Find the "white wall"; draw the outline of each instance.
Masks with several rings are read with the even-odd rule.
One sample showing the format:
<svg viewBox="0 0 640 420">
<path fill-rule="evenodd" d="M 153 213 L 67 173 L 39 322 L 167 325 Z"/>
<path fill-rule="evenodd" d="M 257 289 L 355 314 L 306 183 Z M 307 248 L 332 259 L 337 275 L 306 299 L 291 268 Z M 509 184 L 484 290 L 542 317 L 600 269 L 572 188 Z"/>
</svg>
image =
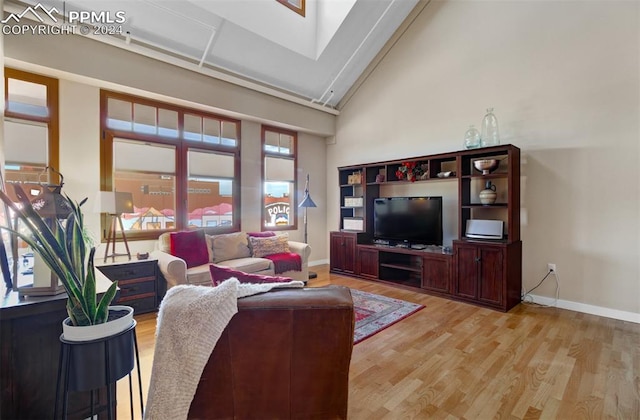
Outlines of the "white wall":
<svg viewBox="0 0 640 420">
<path fill-rule="evenodd" d="M 154 99 L 171 98 L 174 103 L 222 113 L 235 118 L 259 121 L 272 121 L 292 129 L 329 136 L 334 134 L 335 117 L 327 113 L 280 99 L 198 73 L 99 42 L 78 36 L 63 36 L 22 35 L 18 36 L 6 36 L 4 45 L 7 66 L 21 68 L 30 71 L 47 73 L 52 76 L 65 78 L 112 89 L 126 88 L 132 94 L 147 95 Z"/>
<path fill-rule="evenodd" d="M 200 2 L 199 6 L 209 10 L 225 19 L 250 31 L 258 34 L 289 49 L 312 59 L 316 59 L 316 28 L 318 24 L 318 17 L 316 11 L 316 0 L 306 0 L 305 17 L 275 1 L 255 1 L 249 2 L 239 7 L 237 1 Z"/>
<path fill-rule="evenodd" d="M 464 132 L 470 123 L 479 126 L 487 107 L 495 107 L 504 143 L 512 143 L 522 149 L 522 196 L 523 284 L 528 290 L 545 276 L 547 262 L 557 263 L 562 300 L 640 314 L 640 103 L 640 2 L 595 1 L 584 2 L 536 1 L 498 2 L 481 1 L 431 1 L 341 112 L 337 120 L 337 144 L 327 147 L 329 229 L 338 225 L 337 166 L 422 155 L 461 149 Z M 536 293 L 553 297 L 553 282 L 547 281 Z"/>
<path fill-rule="evenodd" d="M 316 57 L 320 55 L 331 40 L 355 3 L 356 0 L 343 0 L 339 1 L 316 1 L 317 14 L 316 45 Z"/>
<path fill-rule="evenodd" d="M 298 164 L 298 192 L 299 202 L 304 196 L 304 190 L 307 174 L 311 175 L 309 188 L 311 197 L 317 206 L 316 208 L 308 208 L 307 212 L 308 236 L 308 241 L 312 249 L 310 264 L 315 265 L 329 262 L 328 246 L 327 209 L 326 193 L 327 189 L 326 164 L 326 145 L 324 139 L 301 132 L 298 139 L 299 143 Z M 303 217 L 304 209 L 298 209 L 298 240 L 303 242 L 304 230 Z"/>
<path fill-rule="evenodd" d="M 99 171 L 99 88 L 92 85 L 61 79 L 60 84 L 60 171 L 64 177 L 64 191 L 77 202 L 88 197 L 87 203 L 83 205 L 86 225 L 97 246 L 97 256 L 104 255 L 104 244 L 100 244 L 100 215 L 94 208 L 97 192 L 100 186 Z M 326 261 L 326 227 L 324 214 L 326 185 L 323 171 L 325 167 L 325 145 L 324 138 L 304 133 L 299 135 L 298 192 L 300 198 L 303 194 L 306 173 L 310 173 L 314 182 L 312 196 L 319 208 L 309 210 L 309 242 L 313 250 L 310 262 Z M 241 223 L 243 231 L 259 231 L 262 203 L 260 195 L 261 157 L 260 123 L 245 120 L 241 122 L 241 149 L 242 163 L 241 198 L 242 204 Z M 150 251 L 155 248 L 155 241 L 130 241 L 129 245 L 132 253 Z M 303 241 L 302 211 L 299 211 L 298 230 L 288 232 L 292 240 Z M 118 252 L 124 251 L 124 245 L 118 244 Z"/>
<path fill-rule="evenodd" d="M 99 188 L 99 91 L 101 87 L 154 98 L 163 101 L 191 106 L 241 119 L 241 152 L 242 164 L 241 195 L 242 207 L 241 222 L 243 231 L 260 230 L 261 200 L 260 195 L 260 126 L 262 122 L 301 131 L 299 135 L 299 172 L 298 195 L 304 190 L 304 177 L 299 174 L 310 172 L 312 180 L 316 181 L 313 197 L 319 207 L 317 215 L 310 212 L 309 241 L 312 248 L 311 262 L 328 260 L 326 252 L 325 193 L 325 139 L 318 134 L 334 132 L 333 116 L 298 105 L 229 85 L 197 74 L 84 39 L 78 40 L 73 37 L 45 37 L 37 42 L 30 36 L 18 42 L 15 37 L 5 44 L 9 66 L 56 77 L 60 80 L 60 171 L 64 176 L 64 190 L 77 202 L 86 197 L 90 200 L 83 206 L 87 226 L 97 242 L 101 236 L 99 215 L 94 209 L 95 196 Z M 154 250 L 155 241 L 137 241 L 128 243 L 132 253 Z M 289 232 L 290 239 L 303 241 L 302 217 L 300 213 L 298 230 Z M 97 250 L 97 256 L 104 255 L 104 243 Z M 123 244 L 117 244 L 118 253 L 124 249 Z M 55 49 L 56 54 L 46 53 Z"/>
<path fill-rule="evenodd" d="M 310 264 L 316 264 L 322 262 L 328 262 L 327 245 L 326 210 L 326 178 L 325 174 L 326 148 L 324 138 L 304 133 L 299 133 L 298 140 L 298 185 L 297 189 L 298 201 L 302 200 L 307 173 L 310 173 L 310 195 L 318 207 L 308 210 L 308 241 L 312 248 Z M 261 153 L 260 124 L 246 120 L 242 122 L 242 147 L 241 151 L 242 161 L 242 231 L 260 231 L 260 221 L 262 206 L 260 178 L 261 164 Z M 298 209 L 298 230 L 288 232 L 290 239 L 302 242 L 304 238 L 303 209 Z"/>
<path fill-rule="evenodd" d="M 96 246 L 100 241 L 100 215 L 96 208 L 97 193 L 100 189 L 100 145 L 99 140 L 100 122 L 99 88 L 66 80 L 59 80 L 60 130 L 59 134 L 60 144 L 59 160 L 60 168 L 57 168 L 64 177 L 63 191 L 74 200 L 79 202 L 87 197 L 87 202 L 82 206 L 86 226 Z"/>
</svg>

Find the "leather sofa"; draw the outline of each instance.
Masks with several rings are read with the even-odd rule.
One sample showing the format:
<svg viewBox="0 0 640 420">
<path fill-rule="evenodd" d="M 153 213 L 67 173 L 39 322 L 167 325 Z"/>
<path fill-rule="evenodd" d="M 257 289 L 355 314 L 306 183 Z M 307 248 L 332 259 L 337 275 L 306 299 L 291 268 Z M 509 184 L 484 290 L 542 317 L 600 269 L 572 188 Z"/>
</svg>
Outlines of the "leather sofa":
<svg viewBox="0 0 640 420">
<path fill-rule="evenodd" d="M 211 286 L 211 278 L 209 270 L 209 263 L 213 263 L 247 273 L 273 276 L 277 275 L 303 281 L 308 280 L 308 261 L 311 251 L 310 245 L 294 241 L 288 241 L 290 252 L 298 254 L 301 258 L 301 271 L 295 271 L 291 270 L 276 274 L 273 262 L 265 258 L 257 258 L 252 256 L 246 232 L 239 232 L 231 234 L 215 235 L 207 236 L 207 245 L 210 250 L 210 261 L 206 264 L 188 268 L 184 260 L 170 253 L 169 233 L 165 233 L 160 236 L 158 242 L 158 249 L 152 252 L 152 257 L 157 259 L 160 271 L 165 280 L 167 289 L 179 284 L 187 284 Z M 218 243 L 223 248 L 226 243 L 231 250 L 227 252 L 217 252 L 226 256 L 221 259 L 216 257 L 216 252 L 222 249 L 214 249 Z"/>
<path fill-rule="evenodd" d="M 347 417 L 349 367 L 353 348 L 354 312 L 350 290 L 342 286 L 328 286 L 319 288 L 291 289 L 280 289 L 238 300 L 238 313 L 233 317 L 217 343 L 203 371 L 188 417 L 194 419 L 342 419 Z"/>
</svg>

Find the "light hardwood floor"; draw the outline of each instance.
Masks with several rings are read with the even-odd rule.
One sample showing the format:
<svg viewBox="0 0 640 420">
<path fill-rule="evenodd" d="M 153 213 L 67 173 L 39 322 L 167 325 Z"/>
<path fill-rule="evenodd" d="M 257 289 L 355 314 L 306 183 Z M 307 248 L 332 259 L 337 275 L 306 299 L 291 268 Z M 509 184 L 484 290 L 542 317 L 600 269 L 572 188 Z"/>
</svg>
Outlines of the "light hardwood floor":
<svg viewBox="0 0 640 420">
<path fill-rule="evenodd" d="M 493 419 L 640 419 L 640 325 L 566 310 L 520 304 L 507 314 L 377 283 L 330 274 L 327 266 L 313 268 L 319 275 L 308 286 L 337 284 L 422 304 L 425 308 L 354 347 L 350 373 L 349 419 Z M 145 402 L 152 364 L 156 314 L 136 316 Z M 129 419 L 128 381 L 122 380 L 118 383 L 118 419 Z M 135 418 L 140 418 L 138 401 Z"/>
</svg>

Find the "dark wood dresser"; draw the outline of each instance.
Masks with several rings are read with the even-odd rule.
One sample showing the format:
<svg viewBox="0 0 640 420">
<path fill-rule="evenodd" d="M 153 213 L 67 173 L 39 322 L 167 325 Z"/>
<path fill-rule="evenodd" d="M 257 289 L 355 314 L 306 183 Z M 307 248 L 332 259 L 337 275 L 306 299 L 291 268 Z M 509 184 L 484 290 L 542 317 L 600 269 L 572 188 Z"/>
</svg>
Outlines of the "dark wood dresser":
<svg viewBox="0 0 640 420">
<path fill-rule="evenodd" d="M 118 282 L 118 286 L 120 290 L 118 297 L 113 302 L 114 305 L 124 305 L 133 307 L 134 314 L 138 314 L 155 311 L 158 307 L 158 265 L 156 259 L 143 260 L 117 261 L 114 263 L 103 265 L 99 263 L 97 267 L 109 280 Z"/>
<path fill-rule="evenodd" d="M 63 293 L 56 296 L 19 298 L 18 292 L 11 291 L 3 295 L 0 307 L 0 419 L 44 419 L 53 417 L 58 365 L 61 346 L 59 338 L 62 333 L 62 322 L 67 317 L 66 308 L 67 295 Z M 89 417 L 90 392 L 78 392 L 71 395 L 69 399 L 69 419 L 83 419 Z M 97 392 L 100 403 L 106 407 L 106 389 Z"/>
</svg>

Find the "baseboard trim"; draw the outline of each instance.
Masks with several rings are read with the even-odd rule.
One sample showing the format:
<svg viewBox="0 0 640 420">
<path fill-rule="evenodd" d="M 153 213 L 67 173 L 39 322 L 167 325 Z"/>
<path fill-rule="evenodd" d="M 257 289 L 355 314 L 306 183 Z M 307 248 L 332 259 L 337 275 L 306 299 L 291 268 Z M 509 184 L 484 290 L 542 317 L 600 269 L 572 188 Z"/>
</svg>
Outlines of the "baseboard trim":
<svg viewBox="0 0 640 420">
<path fill-rule="evenodd" d="M 308 262 L 308 266 L 311 267 L 325 264 L 329 264 L 329 260 L 328 260 L 324 259 L 326 260 L 322 260 L 310 261 Z"/>
<path fill-rule="evenodd" d="M 552 305 L 559 308 L 566 309 L 578 312 L 601 316 L 640 324 L 640 313 L 624 311 L 603 307 L 565 300 L 559 300 L 556 302 L 555 298 L 550 298 L 545 296 L 533 295 L 529 295 L 533 300 L 533 302 L 543 305 Z"/>
</svg>

